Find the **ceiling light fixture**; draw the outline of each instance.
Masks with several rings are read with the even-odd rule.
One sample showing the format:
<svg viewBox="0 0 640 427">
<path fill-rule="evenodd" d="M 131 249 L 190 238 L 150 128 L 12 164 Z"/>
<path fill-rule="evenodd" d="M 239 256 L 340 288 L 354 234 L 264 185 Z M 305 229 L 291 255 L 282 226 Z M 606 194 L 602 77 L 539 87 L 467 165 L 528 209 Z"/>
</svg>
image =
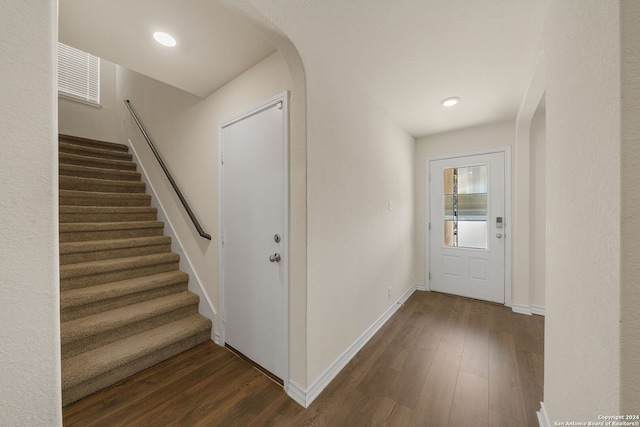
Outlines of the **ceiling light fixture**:
<svg viewBox="0 0 640 427">
<path fill-rule="evenodd" d="M 153 35 L 154 39 L 159 43 L 163 45 L 168 47 L 172 47 L 176 46 L 177 43 L 175 39 L 170 35 L 166 33 L 162 32 L 155 32 Z"/>
<path fill-rule="evenodd" d="M 448 97 L 450 98 L 443 99 L 441 102 L 441 104 L 445 107 L 450 107 L 456 105 L 460 100 L 460 98 L 458 97 Z"/>
</svg>

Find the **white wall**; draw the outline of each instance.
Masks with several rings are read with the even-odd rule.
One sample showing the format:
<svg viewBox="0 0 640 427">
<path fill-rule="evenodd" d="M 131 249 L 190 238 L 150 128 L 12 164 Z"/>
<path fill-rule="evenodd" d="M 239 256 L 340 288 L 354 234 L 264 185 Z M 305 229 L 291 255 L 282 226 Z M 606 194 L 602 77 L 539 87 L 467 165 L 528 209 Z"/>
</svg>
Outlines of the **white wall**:
<svg viewBox="0 0 640 427">
<path fill-rule="evenodd" d="M 620 327 L 621 313 L 621 274 L 621 187 L 620 172 L 621 146 L 621 122 L 619 1 L 551 1 L 543 40 L 547 61 L 546 83 L 547 169 L 547 221 L 544 401 L 550 421 L 597 421 L 598 415 L 621 414 Z M 631 412 L 638 413 L 637 405 Z"/>
<path fill-rule="evenodd" d="M 2 78 L 0 82 L 0 125 L 2 137 L 2 154 L 0 160 L 0 297 L 0 426 L 62 426 L 61 407 L 58 240 L 57 211 L 58 196 L 57 183 L 56 75 L 57 5 L 55 1 L 41 1 L 8 0 L 3 2 L 0 17 L 0 55 L 2 59 Z"/>
<path fill-rule="evenodd" d="M 322 375 L 354 341 L 394 304 L 395 300 L 413 285 L 413 138 L 397 126 L 386 113 L 360 90 L 357 83 L 345 79 L 338 66 L 312 54 L 313 48 L 304 44 L 306 28 L 303 21 L 289 22 L 281 17 L 288 12 L 274 4 L 249 0 L 225 0 L 224 3 L 241 10 L 255 22 L 264 23 L 279 38 L 288 39 L 284 46 L 277 45 L 282 52 L 297 50 L 296 54 L 287 56 L 287 65 L 293 66 L 298 58 L 301 62 L 291 77 L 298 84 L 303 75 L 306 91 L 306 181 L 307 185 L 306 260 L 306 322 L 306 381 L 297 382 L 301 388 L 313 389 Z M 393 200 L 394 211 L 387 210 L 388 200 Z M 392 298 L 387 297 L 388 287 L 392 287 Z"/>
<path fill-rule="evenodd" d="M 121 141 L 123 137 L 117 115 L 118 102 L 123 102 L 116 99 L 116 65 L 101 58 L 100 77 L 100 107 L 78 102 L 62 97 L 58 97 L 58 131 L 62 134 L 84 137 L 112 142 Z"/>
<path fill-rule="evenodd" d="M 427 204 L 429 199 L 426 181 L 426 159 L 430 157 L 475 151 L 495 147 L 515 145 L 515 125 L 514 121 L 509 121 L 473 127 L 424 137 L 416 140 L 415 165 L 415 196 L 416 204 L 415 208 L 416 228 L 416 258 L 415 277 L 416 283 L 427 286 L 426 251 L 426 227 L 428 215 Z M 512 180 L 515 180 L 516 173 L 515 166 L 512 162 Z"/>
<path fill-rule="evenodd" d="M 530 276 L 529 287 L 530 285 L 529 305 L 539 309 L 545 307 L 545 273 L 546 227 L 546 120 L 544 108 L 532 118 L 530 133 L 530 216 Z"/>
<path fill-rule="evenodd" d="M 301 54 L 307 70 L 308 106 L 307 148 L 308 154 L 308 278 L 307 286 L 308 316 L 308 384 L 313 384 L 330 365 L 397 300 L 413 285 L 414 241 L 413 159 L 414 139 L 395 124 L 352 83 L 333 73 Z M 393 205 L 393 210 L 388 209 L 389 200 Z M 387 296 L 391 287 L 391 299 Z"/>
</svg>

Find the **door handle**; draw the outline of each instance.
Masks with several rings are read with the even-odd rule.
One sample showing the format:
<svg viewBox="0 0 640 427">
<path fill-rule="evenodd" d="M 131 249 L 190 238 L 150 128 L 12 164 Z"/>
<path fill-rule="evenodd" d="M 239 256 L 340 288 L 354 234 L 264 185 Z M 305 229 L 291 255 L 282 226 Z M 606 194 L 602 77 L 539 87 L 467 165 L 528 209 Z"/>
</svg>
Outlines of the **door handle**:
<svg viewBox="0 0 640 427">
<path fill-rule="evenodd" d="M 496 236 L 498 238 L 502 238 L 503 234 L 502 236 L 502 233 L 497 233 Z"/>
<path fill-rule="evenodd" d="M 281 260 L 281 255 L 277 253 L 274 253 L 276 254 L 270 256 L 269 259 L 270 262 L 280 262 Z"/>
</svg>

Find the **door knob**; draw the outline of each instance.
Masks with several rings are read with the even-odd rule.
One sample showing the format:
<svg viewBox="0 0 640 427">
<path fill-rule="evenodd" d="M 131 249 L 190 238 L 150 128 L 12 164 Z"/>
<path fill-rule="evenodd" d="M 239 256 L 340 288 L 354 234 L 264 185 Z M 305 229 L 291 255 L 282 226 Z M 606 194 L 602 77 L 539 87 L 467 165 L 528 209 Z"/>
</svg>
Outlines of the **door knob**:
<svg viewBox="0 0 640 427">
<path fill-rule="evenodd" d="M 270 256 L 269 259 L 270 262 L 280 262 L 281 258 L 280 254 L 276 253 L 275 254 Z"/>
<path fill-rule="evenodd" d="M 503 234 L 502 236 L 502 233 L 497 233 L 496 236 L 498 238 L 502 238 Z"/>
</svg>

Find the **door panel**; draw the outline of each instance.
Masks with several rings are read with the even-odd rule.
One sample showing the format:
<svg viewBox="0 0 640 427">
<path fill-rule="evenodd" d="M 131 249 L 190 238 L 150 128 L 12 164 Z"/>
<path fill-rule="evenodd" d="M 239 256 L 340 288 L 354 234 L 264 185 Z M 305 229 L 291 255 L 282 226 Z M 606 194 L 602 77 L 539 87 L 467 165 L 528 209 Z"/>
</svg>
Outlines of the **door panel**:
<svg viewBox="0 0 640 427">
<path fill-rule="evenodd" d="M 288 371 L 286 339 L 287 324 L 286 247 L 287 232 L 285 224 L 285 194 L 286 184 L 284 108 L 281 103 L 275 103 L 269 107 L 221 128 L 221 210 L 221 221 L 223 240 L 221 251 L 221 278 L 223 322 L 223 341 L 279 378 L 285 380 Z"/>
<path fill-rule="evenodd" d="M 505 183 L 504 153 L 500 152 L 430 161 L 430 241 L 431 289 L 437 291 L 501 303 L 505 301 L 504 288 L 505 236 L 504 229 L 505 203 Z"/>
</svg>

